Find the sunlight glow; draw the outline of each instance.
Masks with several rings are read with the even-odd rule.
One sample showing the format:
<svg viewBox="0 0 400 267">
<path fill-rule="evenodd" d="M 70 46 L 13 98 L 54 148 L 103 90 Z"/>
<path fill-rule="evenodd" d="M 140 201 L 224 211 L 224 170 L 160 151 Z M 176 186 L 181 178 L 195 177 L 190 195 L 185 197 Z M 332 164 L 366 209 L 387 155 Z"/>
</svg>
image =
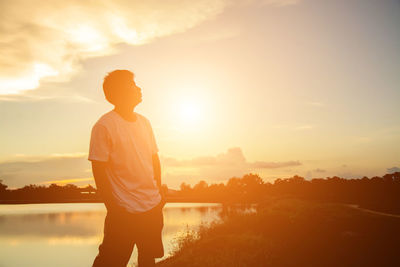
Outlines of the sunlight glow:
<svg viewBox="0 0 400 267">
<path fill-rule="evenodd" d="M 106 0 L 98 2 L 94 1 L 43 1 L 39 4 L 26 4 L 30 1 L 9 1 L 2 6 L 3 13 L 7 14 L 0 23 L 2 34 L 2 53 L 0 53 L 0 95 L 20 94 L 25 90 L 31 90 L 37 88 L 41 79 L 48 76 L 53 76 L 52 81 L 67 81 L 79 71 L 85 59 L 93 57 L 107 56 L 118 52 L 120 44 L 138 45 L 146 43 L 158 38 L 183 32 L 222 12 L 227 5 L 226 0 L 216 0 L 182 1 L 178 0 L 166 1 L 135 1 Z M 33 71 L 33 65 L 38 62 L 45 65 L 39 66 L 39 70 Z"/>
<path fill-rule="evenodd" d="M 107 49 L 108 41 L 106 37 L 102 35 L 100 31 L 93 27 L 89 25 L 81 25 L 66 31 L 70 36 L 70 40 L 78 45 L 79 45 L 79 49 L 83 52 L 95 52 Z"/>
<path fill-rule="evenodd" d="M 196 81 L 184 81 L 186 82 L 174 86 L 175 88 L 170 91 L 169 99 L 165 101 L 170 104 L 168 105 L 169 113 L 169 120 L 168 127 L 176 133 L 181 134 L 186 138 L 190 138 L 208 133 L 212 130 L 212 126 L 215 122 L 216 115 L 215 114 L 215 108 L 214 103 L 216 98 L 216 94 L 210 94 L 211 89 L 204 87 L 195 87 Z"/>
<path fill-rule="evenodd" d="M 146 38 L 147 37 L 141 38 L 139 37 L 138 33 L 135 29 L 131 28 L 128 27 L 126 22 L 121 18 L 119 17 L 113 16 L 110 20 L 110 24 L 114 33 L 115 34 L 120 38 L 127 43 L 135 45 L 141 44 L 145 42 Z"/>
<path fill-rule="evenodd" d="M 182 103 L 180 107 L 180 115 L 181 121 L 185 124 L 193 124 L 197 123 L 201 120 L 202 116 L 202 109 L 201 104 L 197 102 L 192 100 L 187 100 L 183 102 Z"/>
<path fill-rule="evenodd" d="M 47 64 L 41 63 L 34 63 L 31 71 L 29 71 L 32 75 L 13 78 L 0 78 L 0 94 L 17 94 L 24 90 L 34 89 L 39 86 L 40 79 L 47 77 L 55 76 L 59 74 L 59 72 Z"/>
</svg>

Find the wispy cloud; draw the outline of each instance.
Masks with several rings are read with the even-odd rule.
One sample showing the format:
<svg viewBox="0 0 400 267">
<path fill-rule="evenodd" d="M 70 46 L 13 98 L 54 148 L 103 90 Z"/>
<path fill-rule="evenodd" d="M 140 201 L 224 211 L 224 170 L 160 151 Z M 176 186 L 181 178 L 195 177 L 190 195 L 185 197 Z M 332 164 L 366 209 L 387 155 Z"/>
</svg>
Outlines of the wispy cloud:
<svg viewBox="0 0 400 267">
<path fill-rule="evenodd" d="M 392 167 L 387 169 L 387 173 L 391 173 L 400 172 L 400 168 L 398 167 Z"/>
<path fill-rule="evenodd" d="M 95 100 L 79 95 L 60 95 L 60 94 L 53 96 L 47 96 L 35 95 L 23 94 L 5 95 L 1 95 L 0 93 L 0 101 L 5 102 L 28 102 L 52 101 L 60 101 L 70 103 L 91 103 L 96 102 Z"/>
<path fill-rule="evenodd" d="M 29 184 L 38 184 L 49 181 L 72 179 L 78 179 L 75 177 L 86 177 L 91 176 L 90 162 L 87 159 L 87 153 L 71 153 L 69 154 L 56 154 L 45 156 L 37 156 L 17 155 L 16 157 L 0 163 L 0 178 L 10 187 L 20 187 Z"/>
<path fill-rule="evenodd" d="M 297 166 L 299 166 L 303 164 L 298 161 L 293 161 L 277 162 L 273 162 L 255 161 L 257 162 L 249 163 L 249 165 L 250 167 L 262 169 L 273 169 L 286 167 Z"/>
<path fill-rule="evenodd" d="M 294 128 L 296 130 L 307 130 L 312 129 L 315 127 L 312 125 L 300 125 Z"/>
<path fill-rule="evenodd" d="M 115 45 L 122 43 L 137 45 L 143 44 L 156 38 L 184 31 L 222 12 L 227 4 L 225 0 L 173 1 L 138 1 L 107 0 L 99 2 L 74 0 L 66 1 L 45 1 L 38 4 L 34 1 L 20 0 L 1 1 L 0 7 L 2 40 L 0 44 L 0 95 L 7 95 L 20 93 L 25 90 L 37 88 L 42 80 L 66 79 L 79 69 L 79 63 L 85 58 L 108 55 L 115 52 Z"/>
<path fill-rule="evenodd" d="M 298 4 L 301 1 L 299 0 L 260 0 L 260 2 L 267 5 L 282 6 L 286 6 Z"/>
</svg>

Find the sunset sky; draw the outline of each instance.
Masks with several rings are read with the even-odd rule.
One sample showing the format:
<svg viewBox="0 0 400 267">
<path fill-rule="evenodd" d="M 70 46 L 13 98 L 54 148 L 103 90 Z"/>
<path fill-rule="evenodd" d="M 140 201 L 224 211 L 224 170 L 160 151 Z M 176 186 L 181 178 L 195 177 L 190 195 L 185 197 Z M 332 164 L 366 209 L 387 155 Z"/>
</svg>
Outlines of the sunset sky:
<svg viewBox="0 0 400 267">
<path fill-rule="evenodd" d="M 31 1 L 5 0 L 0 3 L 0 167 L 0 179 L 11 188 L 28 184 L 71 183 L 81 186 L 94 183 L 87 155 L 91 128 L 99 117 L 113 108 L 104 98 L 102 87 L 103 76 L 114 69 L 129 69 L 136 74 L 136 83 L 142 88 L 143 102 L 135 109 L 151 121 L 160 151 L 164 184 L 177 189 L 182 182 L 193 184 L 202 179 L 210 183 L 224 182 L 229 178 L 251 172 L 259 174 L 266 181 L 299 175 L 307 178 L 337 176 L 352 178 L 380 175 L 400 169 L 400 2 L 387 0 L 261 0 L 131 1 L 113 0 L 91 1 Z"/>
</svg>

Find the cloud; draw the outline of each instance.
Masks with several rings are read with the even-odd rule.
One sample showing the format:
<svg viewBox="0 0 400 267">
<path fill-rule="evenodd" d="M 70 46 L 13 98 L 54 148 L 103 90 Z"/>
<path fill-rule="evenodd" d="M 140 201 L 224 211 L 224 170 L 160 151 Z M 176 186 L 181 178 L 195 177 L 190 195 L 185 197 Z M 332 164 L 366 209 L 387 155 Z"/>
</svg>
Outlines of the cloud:
<svg viewBox="0 0 400 267">
<path fill-rule="evenodd" d="M 40 81 L 58 81 L 67 79 L 79 70 L 80 62 L 85 59 L 91 57 L 108 55 L 115 52 L 115 45 L 123 43 L 134 45 L 141 45 L 157 38 L 185 31 L 222 12 L 227 5 L 227 1 L 221 0 L 209 0 L 187 1 L 178 0 L 166 1 L 141 1 L 137 0 L 127 1 L 120 0 L 86 1 L 73 0 L 65 1 L 43 1 L 39 4 L 33 1 L 21 0 L 1 1 L 0 8 L 2 41 L 0 45 L 0 95 L 18 94 L 25 90 L 38 88 Z"/>
<path fill-rule="evenodd" d="M 248 162 L 244 155 L 241 148 L 235 147 L 227 150 L 227 152 L 219 154 L 215 156 L 208 156 L 196 157 L 189 160 L 180 160 L 169 157 L 161 157 L 163 168 L 168 170 L 164 179 L 167 184 L 177 188 L 182 182 L 191 183 L 196 183 L 201 179 L 211 182 L 222 181 L 226 180 L 234 176 L 239 177 L 247 173 L 288 167 L 293 166 L 299 166 L 303 164 L 298 161 L 290 161 L 278 162 L 262 161 Z"/>
<path fill-rule="evenodd" d="M 299 0 L 249 0 L 234 2 L 226 0 L 198 0 L 194 1 L 174 0 L 167 1 L 159 0 L 150 0 L 146 1 L 136 0 L 127 1 L 122 0 L 84 1 L 77 0 L 41 1 L 39 5 L 36 1 L 24 0 L 2 0 L 0 4 L 0 29 L 2 36 L 2 40 L 0 44 L 0 95 L 7 95 L 20 94 L 28 90 L 39 88 L 41 82 L 68 81 L 72 76 L 80 71 L 81 63 L 88 58 L 110 55 L 116 53 L 118 45 L 122 44 L 135 45 L 141 45 L 159 38 L 183 32 L 219 15 L 230 6 L 238 8 L 249 5 L 266 5 L 280 7 L 297 4 Z M 238 34 L 238 29 L 227 29 L 224 35 L 230 37 Z M 210 39 L 221 38 L 221 34 L 210 33 Z"/>
<path fill-rule="evenodd" d="M 170 158 L 168 157 L 163 159 L 163 161 L 167 166 L 191 167 L 195 166 L 196 167 L 213 166 L 218 165 L 241 164 L 246 164 L 246 160 L 240 148 L 230 148 L 226 153 L 222 153 L 214 157 L 212 156 L 204 156 L 198 157 L 188 160 L 178 160 L 174 158 Z"/>
<path fill-rule="evenodd" d="M 1 95 L 0 93 L 0 101 L 15 102 L 34 102 L 52 100 L 61 100 L 64 102 L 74 102 L 83 103 L 81 102 L 91 103 L 95 102 L 95 101 L 91 99 L 84 96 L 78 95 L 63 95 L 51 96 L 47 96 L 27 95 L 29 94 L 21 95 Z"/>
<path fill-rule="evenodd" d="M 392 168 L 387 168 L 387 173 L 392 174 L 390 173 L 400 172 L 400 168 L 398 167 L 390 167 Z"/>
<path fill-rule="evenodd" d="M 302 165 L 299 161 L 295 161 L 277 162 L 273 162 L 255 161 L 257 162 L 249 163 L 249 166 L 256 168 L 271 169 L 287 167 L 292 166 L 298 166 Z"/>
<path fill-rule="evenodd" d="M 175 167 L 202 167 L 223 166 L 225 167 L 231 165 L 242 165 L 248 168 L 269 169 L 279 168 L 291 166 L 298 166 L 302 164 L 298 161 L 274 162 L 258 161 L 252 162 L 248 162 L 244 156 L 242 150 L 238 147 L 228 149 L 227 153 L 222 153 L 215 156 L 206 156 L 198 157 L 188 160 L 178 160 L 174 158 L 169 157 L 163 158 L 163 163 L 168 166 Z"/>
<path fill-rule="evenodd" d="M 276 6 L 280 7 L 279 6 L 283 7 L 284 6 L 295 5 L 299 3 L 301 1 L 299 0 L 261 0 L 262 5 L 263 4 Z"/>
<path fill-rule="evenodd" d="M 307 179 L 311 179 L 316 178 L 314 174 L 315 173 L 326 173 L 326 170 L 318 168 L 315 169 L 311 170 L 310 170 L 305 173 L 305 178 Z"/>
<path fill-rule="evenodd" d="M 17 155 L 14 159 L 0 163 L 0 179 L 11 188 L 17 187 L 21 187 L 28 184 L 39 184 L 61 180 L 60 183 L 67 179 L 76 179 L 70 183 L 74 183 L 85 182 L 80 185 L 95 184 L 86 177 L 92 177 L 90 166 L 90 163 L 87 159 L 87 154 L 83 153 L 74 153 L 72 154 L 56 154 L 45 156 L 33 156 Z"/>
</svg>

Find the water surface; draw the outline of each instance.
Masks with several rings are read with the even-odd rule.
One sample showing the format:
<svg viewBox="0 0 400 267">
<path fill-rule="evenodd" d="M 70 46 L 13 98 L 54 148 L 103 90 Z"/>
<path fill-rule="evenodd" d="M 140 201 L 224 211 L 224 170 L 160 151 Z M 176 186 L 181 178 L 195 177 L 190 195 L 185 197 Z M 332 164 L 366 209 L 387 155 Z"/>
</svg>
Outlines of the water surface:
<svg viewBox="0 0 400 267">
<path fill-rule="evenodd" d="M 98 247 L 102 240 L 104 221 L 106 211 L 103 203 L 63 203 L 61 204 L 35 204 L 13 205 L 0 205 L 0 267 L 19 267 L 23 266 L 54 267 L 90 267 L 98 251 Z M 202 223 L 206 224 L 220 219 L 219 214 L 222 210 L 222 206 L 218 204 L 200 203 L 167 203 L 163 209 L 164 213 L 163 241 L 165 250 L 164 258 L 170 255 L 176 243 L 176 237 L 188 229 L 195 229 Z M 128 266 L 136 266 L 137 251 L 136 246 Z"/>
</svg>

